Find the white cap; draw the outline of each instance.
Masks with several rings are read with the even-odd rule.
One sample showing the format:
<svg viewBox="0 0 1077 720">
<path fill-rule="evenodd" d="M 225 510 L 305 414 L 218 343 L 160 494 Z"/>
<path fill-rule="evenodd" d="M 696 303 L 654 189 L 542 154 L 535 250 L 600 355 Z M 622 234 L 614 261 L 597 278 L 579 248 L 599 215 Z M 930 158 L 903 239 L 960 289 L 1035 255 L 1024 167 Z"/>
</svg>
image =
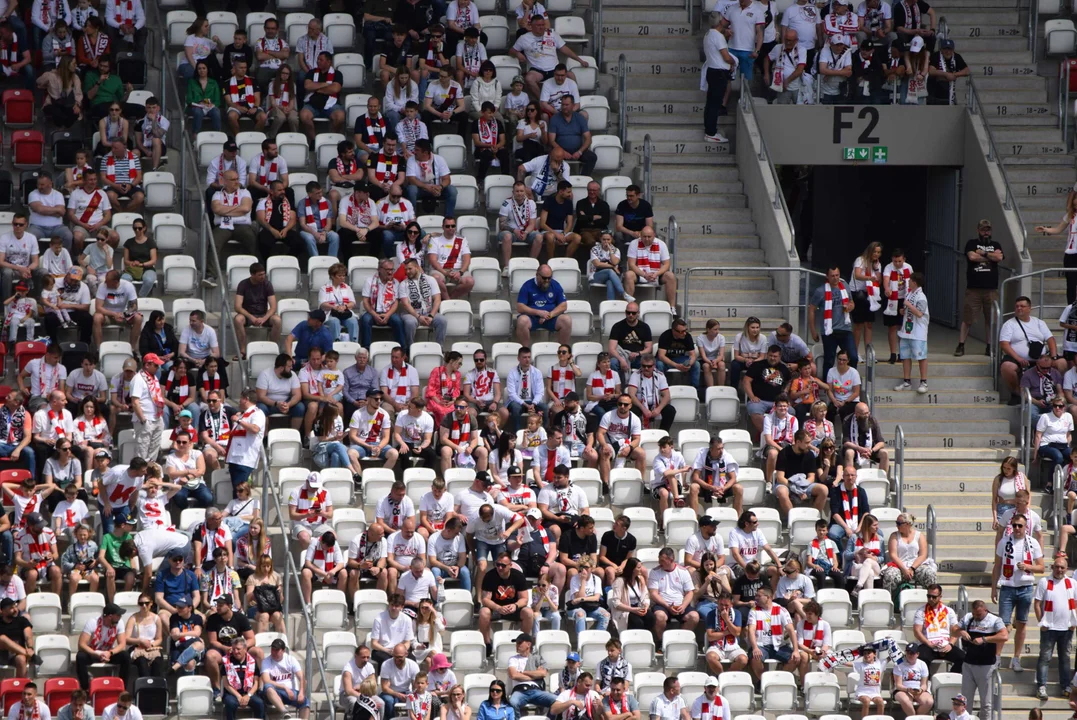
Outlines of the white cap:
<svg viewBox="0 0 1077 720">
<path fill-rule="evenodd" d="M 704 687 L 717 687 L 720 685 L 717 677 L 713 676 L 708 676 L 705 682 Z"/>
<path fill-rule="evenodd" d="M 320 475 L 320 473 L 316 471 L 311 471 L 313 472 L 309 473 L 306 479 L 307 485 L 312 488 L 320 488 L 322 485 L 322 481 Z"/>
<path fill-rule="evenodd" d="M 526 512 L 526 517 L 540 520 L 542 517 L 541 511 L 536 508 L 531 508 Z"/>
<path fill-rule="evenodd" d="M 924 48 L 924 41 L 922 37 L 918 36 L 914 37 L 909 46 L 909 51 L 914 53 L 922 51 Z"/>
<path fill-rule="evenodd" d="M 835 45 L 840 44 L 849 47 L 851 44 L 851 40 L 849 36 L 845 34 L 834 34 L 830 39 L 830 43 Z"/>
</svg>

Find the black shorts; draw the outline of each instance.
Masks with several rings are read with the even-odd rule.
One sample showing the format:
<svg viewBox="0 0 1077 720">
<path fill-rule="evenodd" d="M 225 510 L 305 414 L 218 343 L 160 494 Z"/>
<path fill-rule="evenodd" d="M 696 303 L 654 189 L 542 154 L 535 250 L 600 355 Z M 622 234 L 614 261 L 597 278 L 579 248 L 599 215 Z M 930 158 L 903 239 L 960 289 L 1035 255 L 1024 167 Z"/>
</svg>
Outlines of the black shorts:
<svg viewBox="0 0 1077 720">
<path fill-rule="evenodd" d="M 855 324 L 874 322 L 875 312 L 870 309 L 870 305 L 865 291 L 857 291 L 852 293 L 852 298 L 854 306 L 849 318 Z"/>
<path fill-rule="evenodd" d="M 555 70 L 543 71 L 539 70 L 535 68 L 530 68 L 527 72 L 538 72 L 542 74 L 543 81 L 547 80 L 553 77 Z"/>
<path fill-rule="evenodd" d="M 898 299 L 897 310 L 897 315 L 891 315 L 883 314 L 883 323 L 885 327 L 898 327 L 901 325 L 904 318 L 905 299 Z"/>
<path fill-rule="evenodd" d="M 690 606 L 684 613 L 677 615 L 673 614 L 672 611 L 665 607 L 657 608 L 656 612 L 660 611 L 666 614 L 669 622 L 675 622 L 683 624 L 684 621 L 687 614 L 695 611 L 694 606 Z"/>
</svg>

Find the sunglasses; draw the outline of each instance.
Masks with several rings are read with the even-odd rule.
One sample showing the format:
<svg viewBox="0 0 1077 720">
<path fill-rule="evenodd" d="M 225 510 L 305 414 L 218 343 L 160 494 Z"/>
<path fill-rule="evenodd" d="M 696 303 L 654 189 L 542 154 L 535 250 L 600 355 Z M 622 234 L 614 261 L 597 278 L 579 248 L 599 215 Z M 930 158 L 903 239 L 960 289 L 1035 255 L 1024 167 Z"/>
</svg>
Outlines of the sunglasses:
<svg viewBox="0 0 1077 720">
<path fill-rule="evenodd" d="M 407 233 L 409 235 L 418 235 L 421 233 L 417 230 L 412 229 L 414 230 L 408 230 Z"/>
<path fill-rule="evenodd" d="M 461 411 L 466 411 L 468 406 L 464 405 L 459 405 L 455 407 L 456 410 Z"/>
<path fill-rule="evenodd" d="M 499 694 L 503 692 L 501 688 L 490 688 L 490 693 L 499 693 Z"/>
<path fill-rule="evenodd" d="M 617 407 L 631 407 L 631 403 L 622 403 L 620 401 L 617 405 L 619 406 Z"/>
<path fill-rule="evenodd" d="M 1021 529 L 1025 528 L 1025 524 L 1014 524 L 1011 526 L 1015 529 Z"/>
<path fill-rule="evenodd" d="M 557 354 L 560 355 L 569 355 L 571 351 L 565 350 L 558 350 Z"/>
<path fill-rule="evenodd" d="M 652 369 L 656 366 L 653 364 L 648 364 L 644 365 L 640 365 L 642 369 Z"/>
<path fill-rule="evenodd" d="M 189 441 L 185 441 L 177 440 L 176 443 L 178 445 L 188 445 L 189 443 Z"/>
<path fill-rule="evenodd" d="M 934 595 L 927 595 L 926 597 L 933 600 L 940 599 L 941 595 L 936 594 Z"/>
<path fill-rule="evenodd" d="M 139 601 L 137 605 L 147 607 L 152 605 L 152 601 Z"/>
<path fill-rule="evenodd" d="M 446 229 L 455 229 L 457 225 L 453 224 L 447 224 L 443 226 Z"/>
<path fill-rule="evenodd" d="M 171 561 L 173 563 L 178 563 L 183 562 L 183 558 L 179 557 L 175 557 L 177 558 L 172 558 Z"/>
<path fill-rule="evenodd" d="M 1062 404 L 1054 404 L 1051 406 L 1055 409 L 1063 409 L 1065 406 Z"/>
<path fill-rule="evenodd" d="M 626 311 L 625 314 L 628 315 L 637 315 L 639 314 L 638 311 Z"/>
<path fill-rule="evenodd" d="M 28 223 L 24 222 L 14 222 L 13 221 L 12 226 L 17 228 L 26 227 Z"/>
<path fill-rule="evenodd" d="M 495 567 L 502 569 L 506 569 L 511 567 L 510 564 L 501 563 L 497 563 Z"/>
</svg>

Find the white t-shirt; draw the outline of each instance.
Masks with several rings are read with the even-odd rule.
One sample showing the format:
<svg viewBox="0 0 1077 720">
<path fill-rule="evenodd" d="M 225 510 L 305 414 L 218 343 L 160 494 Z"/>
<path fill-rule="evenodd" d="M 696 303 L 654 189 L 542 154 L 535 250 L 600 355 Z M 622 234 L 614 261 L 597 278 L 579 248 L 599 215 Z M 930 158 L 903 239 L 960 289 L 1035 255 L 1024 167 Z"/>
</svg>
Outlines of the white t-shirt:
<svg viewBox="0 0 1077 720">
<path fill-rule="evenodd" d="M 1037 540 L 1026 535 L 1023 539 L 1005 538 L 999 541 L 996 547 L 996 557 L 1001 558 L 1001 570 L 998 583 L 1000 587 L 1021 587 L 1032 586 L 1035 581 L 1034 575 L 1030 572 L 1024 571 L 1017 568 L 1017 562 L 1034 562 L 1044 556 Z M 1007 560 L 1008 556 L 1012 561 L 1012 565 Z"/>
<path fill-rule="evenodd" d="M 26 594 L 24 582 L 17 574 L 13 574 L 10 582 L 6 585 L 0 587 L 0 600 L 6 598 L 10 598 L 19 603 L 26 598 Z"/>
<path fill-rule="evenodd" d="M 349 661 L 341 674 L 347 674 L 351 676 L 353 688 L 357 688 L 363 680 L 375 674 L 376 669 L 373 662 L 367 661 L 362 668 L 359 668 L 353 656 Z"/>
<path fill-rule="evenodd" d="M 683 567 L 678 565 L 672 571 L 666 571 L 658 567 L 652 570 L 648 577 L 648 589 L 657 589 L 660 596 L 665 602 L 672 606 L 680 605 L 686 597 L 695 591 L 695 585 L 688 571 Z"/>
<path fill-rule="evenodd" d="M 621 443 L 627 442 L 633 437 L 640 435 L 643 430 L 638 416 L 630 412 L 627 418 L 620 418 L 617 410 L 609 410 L 602 418 L 599 426 L 607 431 L 607 439 Z"/>
<path fill-rule="evenodd" d="M 428 521 L 436 528 L 442 527 L 448 514 L 452 512 L 455 504 L 453 495 L 447 491 L 444 491 L 440 499 L 435 497 L 432 491 L 426 493 L 421 497 L 418 510 L 421 513 L 426 511 Z"/>
<path fill-rule="evenodd" d="M 573 485 L 563 488 L 555 488 L 552 483 L 548 483 L 540 492 L 537 500 L 538 504 L 545 504 L 552 513 L 566 513 L 570 515 L 579 515 L 583 509 L 589 507 L 589 502 L 585 491 L 578 487 Z"/>
<path fill-rule="evenodd" d="M 431 237 L 426 251 L 428 255 L 435 255 L 438 263 L 444 267 L 452 255 L 458 237 L 460 241 L 460 246 L 451 269 L 458 269 L 462 263 L 464 258 L 472 254 L 467 239 L 459 235 L 455 235 L 451 239 L 439 234 Z"/>
<path fill-rule="evenodd" d="M 378 640 L 384 646 L 391 647 L 401 643 L 407 643 L 414 639 L 414 620 L 407 614 L 401 611 L 395 619 L 390 616 L 387 609 L 375 617 L 372 627 L 371 637 Z"/>
<path fill-rule="evenodd" d="M 466 554 L 466 544 L 464 538 L 464 533 L 458 533 L 454 538 L 450 539 L 443 536 L 442 532 L 438 532 L 430 536 L 427 546 L 427 555 L 435 558 L 441 563 L 451 567 L 458 565 L 460 556 Z"/>
<path fill-rule="evenodd" d="M 271 655 L 267 654 L 261 665 L 263 675 L 267 674 L 272 682 L 281 683 L 295 692 L 299 689 L 298 680 L 302 669 L 295 657 L 286 652 L 279 662 L 273 659 Z"/>
<path fill-rule="evenodd" d="M 259 429 L 256 433 L 251 433 L 241 428 L 237 422 L 231 431 L 230 442 L 227 458 L 227 462 L 249 467 L 257 467 L 267 427 L 266 415 L 257 406 L 253 406 L 242 414 L 241 421 L 254 425 Z"/>
<path fill-rule="evenodd" d="M 686 703 L 682 695 L 678 694 L 672 700 L 668 699 L 664 693 L 659 693 L 652 701 L 650 709 L 649 716 L 656 716 L 661 720 L 678 720 L 681 716 L 681 711 L 687 708 Z"/>
<path fill-rule="evenodd" d="M 416 418 L 408 412 L 402 412 L 397 416 L 395 427 L 399 429 L 401 437 L 410 445 L 419 446 L 427 433 L 433 433 L 434 425 L 432 417 L 424 411 Z"/>
<path fill-rule="evenodd" d="M 97 288 L 96 299 L 103 308 L 113 313 L 124 313 L 132 303 L 137 303 L 138 294 L 131 282 L 120 278 L 118 287 L 114 289 L 109 288 L 103 281 Z M 189 327 L 184 329 L 184 336 L 188 335 Z M 213 332 L 207 324 L 206 328 Z"/>
<path fill-rule="evenodd" d="M 59 502 L 52 514 L 53 518 L 61 517 L 61 528 L 72 528 L 76 526 L 89 515 L 88 508 L 83 500 L 77 499 L 73 502 L 69 502 L 65 499 Z"/>
<path fill-rule="evenodd" d="M 943 603 L 934 612 L 930 623 L 927 622 L 926 605 L 919 608 L 914 615 L 914 626 L 919 625 L 925 637 L 933 644 L 937 643 L 942 644 L 949 643 L 951 636 L 951 628 L 959 626 L 959 618 L 954 610 Z"/>
<path fill-rule="evenodd" d="M 806 65 L 806 55 L 805 46 L 799 43 L 793 51 L 787 51 L 782 44 L 778 44 L 771 50 L 769 57 L 773 67 L 781 69 L 782 75 L 785 80 L 785 91 L 799 91 L 803 78 L 803 74 L 791 82 L 787 80 L 799 66 Z M 815 36 L 811 36 L 813 41 Z"/>
<path fill-rule="evenodd" d="M 668 380 L 663 372 L 655 370 L 650 378 L 643 376 L 641 370 L 635 370 L 630 375 L 626 388 L 637 388 L 637 398 L 646 406 L 653 409 L 659 404 L 662 392 L 668 389 Z M 636 417 L 633 412 L 632 417 Z"/>
<path fill-rule="evenodd" d="M 923 661 L 918 659 L 915 663 L 909 663 L 905 657 L 898 664 L 894 666 L 893 673 L 895 681 L 895 688 L 896 690 L 898 680 L 902 680 L 902 686 L 907 688 L 918 689 L 921 687 L 922 680 L 929 677 L 929 671 L 927 666 Z"/>
<path fill-rule="evenodd" d="M 398 590 L 404 594 L 406 603 L 416 605 L 423 599 L 431 597 L 432 593 L 436 593 L 437 581 L 429 569 L 425 568 L 417 579 L 411 571 L 402 574 L 398 581 Z"/>
<path fill-rule="evenodd" d="M 518 205 L 513 198 L 510 197 L 504 201 L 499 211 L 499 217 L 506 218 L 506 227 L 515 230 L 523 230 L 531 220 L 537 220 L 539 214 L 537 208 L 536 204 L 533 200 L 527 199 L 522 203 Z"/>
<path fill-rule="evenodd" d="M 405 538 L 402 531 L 398 531 L 391 534 L 388 539 L 389 553 L 395 556 L 396 561 L 401 564 L 407 566 L 413 557 L 419 556 L 426 557 L 426 541 L 417 531 L 413 533 L 411 538 Z"/>
<path fill-rule="evenodd" d="M 69 396 L 77 400 L 81 400 L 88 396 L 95 396 L 106 391 L 108 387 L 104 374 L 98 370 L 92 370 L 88 378 L 81 368 L 67 376 L 67 385 L 69 389 Z"/>
<path fill-rule="evenodd" d="M 1027 322 L 1021 322 L 1013 316 L 1002 325 L 999 338 L 999 342 L 1009 342 L 1012 352 L 1021 359 L 1028 360 L 1028 341 L 1046 343 L 1052 334 L 1046 323 L 1036 317 L 1030 317 Z"/>
<path fill-rule="evenodd" d="M 542 36 L 536 37 L 534 33 L 530 32 L 520 36 L 516 41 L 512 48 L 524 55 L 530 69 L 546 72 L 552 71 L 557 64 L 557 50 L 565 46 L 565 41 L 553 30 L 547 29 Z"/>
<path fill-rule="evenodd" d="M 664 456 L 660 451 L 655 457 L 652 466 L 652 475 L 650 485 L 652 489 L 665 486 L 667 482 L 663 475 L 666 471 L 684 468 L 688 465 L 681 452 L 673 450 L 669 457 Z M 686 485 L 685 477 L 683 474 L 679 479 L 679 485 Z"/>
<path fill-rule="evenodd" d="M 923 290 L 919 288 L 907 295 L 905 301 L 905 311 L 902 323 L 898 328 L 898 337 L 921 341 L 926 341 L 930 319 L 927 296 Z M 924 314 L 918 318 L 908 310 L 911 305 Z"/>
<path fill-rule="evenodd" d="M 41 698 L 37 698 L 36 703 L 37 707 L 35 712 L 33 711 L 26 713 L 26 717 L 31 717 L 35 720 L 51 720 L 51 712 L 48 706 Z M 21 700 L 17 700 L 12 706 L 8 714 L 8 720 L 21 720 L 23 713 L 23 704 Z"/>
<path fill-rule="evenodd" d="M 1023 514 L 1026 516 L 1028 526 L 1026 530 L 1027 534 L 1033 537 L 1042 530 L 1042 520 L 1039 514 L 1030 508 Z M 1013 517 L 1017 512 L 1016 508 L 1012 508 L 1004 512 L 999 523 L 1003 528 L 1003 534 L 1006 535 L 1012 534 L 1013 530 L 1010 524 Z"/>
<path fill-rule="evenodd" d="M 40 434 L 43 438 L 54 440 L 59 436 L 57 428 L 62 428 L 66 437 L 71 438 L 74 432 L 74 425 L 70 412 L 65 408 L 58 414 L 51 410 L 49 406 L 45 406 L 36 412 L 33 417 L 32 430 L 34 435 Z"/>
<path fill-rule="evenodd" d="M 256 389 L 264 390 L 268 399 L 275 403 L 288 401 L 291 397 L 293 391 L 300 388 L 298 373 L 292 372 L 290 377 L 285 379 L 278 376 L 273 368 L 267 368 L 259 374 L 256 384 Z"/>
<path fill-rule="evenodd" d="M 851 66 L 851 52 L 848 48 L 839 56 L 835 58 L 832 46 L 828 45 L 821 50 L 818 60 L 818 68 L 826 67 L 831 70 L 842 70 Z M 841 76 L 830 76 L 820 73 L 822 94 L 826 96 L 835 96 L 839 94 L 841 83 L 848 79 Z"/>
<path fill-rule="evenodd" d="M 843 374 L 840 374 L 836 366 L 830 368 L 827 374 L 826 381 L 831 387 L 835 397 L 840 401 L 844 402 L 854 399 L 852 392 L 854 387 L 862 385 L 861 377 L 856 369 L 851 367 Z"/>
<path fill-rule="evenodd" d="M 773 647 L 779 647 L 786 643 L 784 629 L 786 625 L 793 624 L 787 609 L 774 603 L 771 609 L 765 610 L 757 606 L 750 611 L 748 618 L 749 631 L 754 632 L 757 644 L 761 647 L 769 645 Z M 775 632 L 774 625 L 780 625 L 781 629 Z M 779 611 L 774 613 L 775 608 Z"/>
<path fill-rule="evenodd" d="M 719 558 L 724 555 L 724 544 L 719 534 L 715 533 L 711 538 L 704 538 L 701 532 L 697 531 L 687 538 L 684 545 L 684 550 L 686 555 L 691 557 L 698 562 L 704 553 L 708 552 Z"/>
<path fill-rule="evenodd" d="M 100 188 L 95 189 L 94 194 L 88 194 L 81 187 L 73 190 L 70 194 L 67 207 L 72 211 L 76 219 L 88 225 L 92 226 L 101 222 L 105 212 L 112 209 L 106 193 Z M 92 202 L 97 202 L 96 206 L 88 218 L 83 219 Z M 98 200 L 93 200 L 94 195 L 98 195 Z"/>
<path fill-rule="evenodd" d="M 412 682 L 420 670 L 418 664 L 410 658 L 405 658 L 403 668 L 398 668 L 394 660 L 390 659 L 383 663 L 380 670 L 379 678 L 389 680 L 389 685 L 394 691 L 402 693 L 410 693 Z"/>
<path fill-rule="evenodd" d="M 728 539 L 730 548 L 737 547 L 745 564 L 753 560 L 759 560 L 761 551 L 769 545 L 762 531 L 758 530 L 747 532 L 738 528 L 733 528 L 729 533 Z"/>
<path fill-rule="evenodd" d="M 186 345 L 187 356 L 197 359 L 203 359 L 209 356 L 212 349 L 219 347 L 218 339 L 215 331 L 210 325 L 205 324 L 201 333 L 195 333 L 189 325 L 184 328 L 179 339 L 180 345 Z"/>
<path fill-rule="evenodd" d="M 555 78 L 551 77 L 543 82 L 541 88 L 540 101 L 551 105 L 560 111 L 560 100 L 563 95 L 571 95 L 575 103 L 579 103 L 580 97 L 580 92 L 577 84 L 571 77 L 566 77 L 565 81 L 559 85 Z"/>
<path fill-rule="evenodd" d="M 439 155 L 431 153 L 430 159 L 420 162 L 414 154 L 408 159 L 406 167 L 406 177 L 415 177 L 426 183 L 433 184 L 440 184 L 441 179 L 451 175 L 450 170 L 444 159 Z M 431 87 L 438 86 L 434 82 Z M 430 95 L 429 88 L 426 95 Z M 460 97 L 464 96 L 461 91 Z"/>
<path fill-rule="evenodd" d="M 853 663 L 853 671 L 859 676 L 860 680 L 855 692 L 856 697 L 864 696 L 873 697 L 878 696 L 881 692 L 881 686 L 883 675 L 883 664 L 877 657 L 875 661 L 867 663 L 859 659 Z"/>
<path fill-rule="evenodd" d="M 393 501 L 390 496 L 386 495 L 379 500 L 376 507 L 376 519 L 380 520 L 393 529 L 400 529 L 406 519 L 414 517 L 416 512 L 413 502 L 406 494 L 399 503 Z"/>
<path fill-rule="evenodd" d="M 730 715 L 729 704 L 719 693 L 713 702 L 704 695 L 698 696 L 693 702 L 690 713 L 693 720 L 730 720 Z"/>
<path fill-rule="evenodd" d="M 62 193 L 54 188 L 49 194 L 43 195 L 36 189 L 31 192 L 28 198 L 28 205 L 35 203 L 39 203 L 45 208 L 65 207 L 66 200 Z M 31 210 L 29 220 L 30 224 L 42 228 L 52 228 L 60 225 L 64 222 L 62 217 L 43 215 Z"/>
<path fill-rule="evenodd" d="M 486 543 L 494 545 L 503 542 L 502 533 L 520 516 L 501 504 L 495 504 L 493 508 L 493 513 L 489 521 L 485 521 L 480 517 L 473 521 L 469 521 L 466 526 L 466 533 Z"/>
<path fill-rule="evenodd" d="M 43 357 L 31 360 L 26 364 L 25 369 L 29 376 L 29 391 L 31 396 L 47 397 L 54 390 L 62 390 L 68 376 L 66 367 L 60 362 L 50 366 Z"/>
<path fill-rule="evenodd" d="M 1041 440 L 1042 445 L 1053 443 L 1067 443 L 1067 433 L 1072 433 L 1074 429 L 1073 417 L 1066 411 L 1059 417 L 1052 412 L 1048 412 L 1041 415 L 1037 424 L 1036 431 L 1042 433 Z"/>
<path fill-rule="evenodd" d="M 470 523 L 477 520 L 480 508 L 485 504 L 494 504 L 494 500 L 490 494 L 486 492 L 476 492 L 473 488 L 469 488 L 459 493 L 459 497 L 455 498 L 457 506 L 460 508 L 459 513 Z"/>
<path fill-rule="evenodd" d="M 751 2 L 746 9 L 738 3 L 728 5 L 721 15 L 729 22 L 732 33 L 729 43 L 729 47 L 734 50 L 751 52 L 755 50 L 756 28 L 765 25 L 765 19 L 766 9 L 757 2 Z"/>
</svg>

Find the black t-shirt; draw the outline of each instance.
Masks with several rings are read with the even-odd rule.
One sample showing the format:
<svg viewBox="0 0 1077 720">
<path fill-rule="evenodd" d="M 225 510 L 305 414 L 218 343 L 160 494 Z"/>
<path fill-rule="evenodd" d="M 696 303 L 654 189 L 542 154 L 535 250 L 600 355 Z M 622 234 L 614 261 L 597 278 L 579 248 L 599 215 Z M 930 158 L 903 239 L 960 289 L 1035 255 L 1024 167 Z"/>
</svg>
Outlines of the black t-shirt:
<svg viewBox="0 0 1077 720">
<path fill-rule="evenodd" d="M 196 612 L 192 612 L 191 616 L 185 620 L 177 613 L 173 613 L 170 618 L 169 625 L 169 631 L 178 629 L 181 635 L 192 635 L 192 632 L 195 627 L 203 627 L 204 623 L 200 614 Z"/>
<path fill-rule="evenodd" d="M 641 231 L 646 224 L 646 220 L 653 217 L 653 210 L 650 204 L 645 200 L 641 198 L 636 208 L 632 208 L 629 204 L 627 200 L 622 200 L 618 205 L 616 209 L 616 215 L 622 216 L 623 228 L 637 232 Z"/>
<path fill-rule="evenodd" d="M 606 548 L 606 557 L 612 562 L 619 565 L 636 549 L 637 543 L 636 539 L 629 531 L 623 539 L 618 539 L 613 530 L 608 530 L 603 535 L 601 539 L 601 546 Z"/>
<path fill-rule="evenodd" d="M 854 83 L 854 92 L 858 94 L 861 92 L 859 86 L 862 79 L 868 80 L 870 90 L 877 90 L 884 80 L 883 64 L 884 54 L 881 50 L 875 50 L 870 59 L 865 58 L 860 52 L 853 53 L 851 59 L 851 66 Z"/>
<path fill-rule="evenodd" d="M 553 417 L 552 427 L 562 429 L 567 443 L 569 436 L 572 434 L 568 424 L 575 418 L 575 413 L 571 413 L 567 410 L 562 410 Z M 592 435 L 597 432 L 599 420 L 593 413 L 585 413 L 585 435 Z M 579 441 L 586 442 L 586 437 L 580 437 Z"/>
<path fill-rule="evenodd" d="M 907 17 L 903 3 L 899 0 L 892 4 L 892 19 L 894 28 L 908 28 L 912 29 L 915 19 L 915 14 L 911 17 Z M 915 4 L 919 7 L 920 23 L 922 24 L 929 21 L 928 12 L 930 9 L 930 5 L 922 0 L 917 0 Z"/>
<path fill-rule="evenodd" d="M 404 44 L 400 47 L 396 46 L 395 41 L 391 41 L 383 46 L 382 50 L 382 54 L 384 58 L 381 65 L 384 68 L 396 68 L 404 64 L 409 64 L 412 56 L 408 41 L 405 37 Z"/>
<path fill-rule="evenodd" d="M 234 639 L 245 635 L 251 628 L 250 620 L 245 615 L 233 609 L 231 620 L 225 621 L 217 612 L 211 615 L 205 624 L 205 630 L 207 634 L 216 632 L 218 641 L 225 646 L 230 646 Z"/>
<path fill-rule="evenodd" d="M 503 579 L 495 568 L 484 575 L 481 590 L 492 594 L 492 599 L 499 607 L 519 602 L 520 595 L 531 588 L 521 570 L 511 569 L 508 579 Z"/>
<path fill-rule="evenodd" d="M 694 340 L 692 334 L 686 331 L 682 338 L 676 338 L 673 333 L 673 329 L 667 329 L 660 337 L 658 343 L 658 348 L 666 351 L 667 355 L 678 356 L 684 356 L 695 350 Z"/>
<path fill-rule="evenodd" d="M 495 120 L 496 130 L 497 134 L 494 139 L 494 145 L 496 146 L 497 142 L 497 138 L 503 136 L 505 132 L 503 124 L 499 121 Z M 473 135 L 480 135 L 479 126 L 479 119 L 471 120 L 470 131 Z"/>
<path fill-rule="evenodd" d="M 998 264 L 992 261 L 974 262 L 966 258 L 969 252 L 978 252 L 985 255 L 989 253 L 1002 250 L 1000 245 L 992 239 L 983 240 L 979 237 L 968 241 L 964 249 L 967 264 L 966 273 L 966 285 L 968 289 L 983 289 L 994 290 L 998 288 L 999 277 Z"/>
<path fill-rule="evenodd" d="M 800 454 L 796 453 L 793 446 L 787 446 L 780 451 L 776 463 L 776 470 L 784 473 L 786 478 L 801 474 L 808 476 L 816 471 L 816 457 L 810 450 Z"/>
<path fill-rule="evenodd" d="M 225 46 L 224 57 L 223 77 L 227 80 L 227 76 L 232 75 L 232 67 L 234 62 L 239 59 L 245 60 L 247 64 L 247 75 L 252 76 L 256 73 L 257 67 L 254 62 L 254 53 L 251 45 L 246 44 L 241 48 L 237 48 L 234 43 Z"/>
<path fill-rule="evenodd" d="M 642 352 L 646 343 L 652 341 L 652 333 L 649 325 L 639 320 L 635 326 L 629 326 L 627 319 L 616 322 L 611 329 L 610 339 L 618 341 L 618 346 L 630 352 Z"/>
<path fill-rule="evenodd" d="M 573 214 L 574 208 L 571 200 L 557 201 L 555 195 L 548 198 L 544 201 L 541 210 L 547 214 L 546 225 L 553 230 L 564 230 L 566 219 Z"/>
<path fill-rule="evenodd" d="M 25 647 L 25 629 L 32 627 L 31 622 L 25 616 L 19 615 L 9 622 L 0 620 L 0 636 L 7 638 L 19 645 Z"/>
<path fill-rule="evenodd" d="M 732 586 L 732 594 L 735 599 L 741 602 L 754 602 L 755 595 L 757 591 L 763 584 L 763 580 L 762 575 L 754 579 L 749 578 L 744 574 L 735 580 Z"/>
<path fill-rule="evenodd" d="M 782 393 L 790 382 L 792 377 L 791 372 L 784 363 L 780 363 L 775 367 L 770 367 L 765 360 L 760 362 L 755 362 L 749 368 L 746 374 L 752 381 L 752 392 L 761 400 L 772 402 Z"/>
<path fill-rule="evenodd" d="M 947 72 L 959 72 L 968 67 L 960 54 L 954 53 L 948 62 L 939 51 L 931 54 L 930 67 L 939 69 L 944 65 Z M 929 95 L 934 98 L 946 101 L 950 99 L 951 82 L 940 76 L 929 76 L 927 80 L 927 88 Z"/>
<path fill-rule="evenodd" d="M 406 0 L 402 0 L 397 3 L 392 15 L 393 24 L 401 23 L 410 31 L 421 33 L 430 25 L 432 5 L 428 0 L 421 0 L 414 4 Z"/>
<path fill-rule="evenodd" d="M 369 129 L 367 126 L 368 114 L 364 113 L 356 118 L 353 130 L 354 134 L 360 137 L 363 141 L 369 145 L 369 140 L 368 133 L 372 133 L 376 139 L 374 144 L 380 147 L 383 142 L 384 135 L 393 128 L 388 122 L 383 114 L 378 120 L 371 120 Z M 329 167 L 335 167 L 335 162 L 331 162 Z M 384 127 L 380 124 L 383 120 L 386 123 Z"/>
<path fill-rule="evenodd" d="M 563 533 L 558 544 L 558 551 L 566 553 L 569 559 L 576 560 L 586 554 L 597 554 L 598 548 L 598 538 L 592 533 L 584 538 L 580 538 L 575 529 Z"/>
</svg>

